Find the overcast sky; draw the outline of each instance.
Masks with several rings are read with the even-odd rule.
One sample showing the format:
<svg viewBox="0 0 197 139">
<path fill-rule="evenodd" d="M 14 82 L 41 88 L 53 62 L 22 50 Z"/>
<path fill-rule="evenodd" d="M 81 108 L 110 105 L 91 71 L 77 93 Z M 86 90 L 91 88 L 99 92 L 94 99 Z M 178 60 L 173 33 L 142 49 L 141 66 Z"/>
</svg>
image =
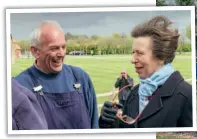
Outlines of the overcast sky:
<svg viewBox="0 0 197 139">
<path fill-rule="evenodd" d="M 106 36 L 110 35 L 113 33 L 124 33 L 129 35 L 133 27 L 142 22 L 151 18 L 156 15 L 163 15 L 168 17 L 171 21 L 175 22 L 174 27 L 178 28 L 178 29 L 182 30 L 186 28 L 186 26 L 190 24 L 190 11 L 141 11 L 143 12 L 135 11 L 131 11 L 127 12 L 92 12 L 60 13 L 11 13 L 11 33 L 16 40 L 21 39 L 29 39 L 30 34 L 34 27 L 39 24 L 43 20 L 56 20 L 60 24 L 63 29 L 65 33 L 69 32 L 73 34 L 85 34 L 89 36 L 94 34 Z"/>
</svg>

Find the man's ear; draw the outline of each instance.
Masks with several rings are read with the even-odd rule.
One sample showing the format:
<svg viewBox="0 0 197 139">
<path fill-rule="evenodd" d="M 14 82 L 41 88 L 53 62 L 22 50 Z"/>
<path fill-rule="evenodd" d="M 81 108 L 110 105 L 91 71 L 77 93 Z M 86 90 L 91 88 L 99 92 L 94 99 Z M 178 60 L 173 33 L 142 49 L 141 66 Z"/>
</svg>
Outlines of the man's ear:
<svg viewBox="0 0 197 139">
<path fill-rule="evenodd" d="M 40 55 L 39 50 L 37 47 L 33 46 L 32 47 L 31 45 L 30 50 L 35 59 L 38 59 Z"/>
</svg>

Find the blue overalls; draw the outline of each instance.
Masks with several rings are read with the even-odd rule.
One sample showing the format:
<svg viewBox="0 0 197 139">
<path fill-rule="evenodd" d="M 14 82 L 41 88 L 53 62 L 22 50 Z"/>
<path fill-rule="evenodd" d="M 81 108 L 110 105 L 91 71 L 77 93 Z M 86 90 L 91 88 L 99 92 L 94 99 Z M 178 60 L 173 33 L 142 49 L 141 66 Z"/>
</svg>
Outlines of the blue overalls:
<svg viewBox="0 0 197 139">
<path fill-rule="evenodd" d="M 33 90 L 43 110 L 48 124 L 48 128 L 51 129 L 90 129 L 91 127 L 90 118 L 84 99 L 84 95 L 81 89 L 82 88 L 77 88 L 73 86 L 73 87 L 75 91 L 69 92 L 60 93 L 50 92 L 42 92 L 42 90 L 38 90 L 38 91 Z M 28 71 L 33 81 L 35 87 L 37 87 L 41 85 L 39 81 L 29 67 Z M 75 69 L 70 66 L 73 76 L 74 80 L 75 78 L 75 83 L 78 84 L 79 82 L 76 76 Z"/>
</svg>

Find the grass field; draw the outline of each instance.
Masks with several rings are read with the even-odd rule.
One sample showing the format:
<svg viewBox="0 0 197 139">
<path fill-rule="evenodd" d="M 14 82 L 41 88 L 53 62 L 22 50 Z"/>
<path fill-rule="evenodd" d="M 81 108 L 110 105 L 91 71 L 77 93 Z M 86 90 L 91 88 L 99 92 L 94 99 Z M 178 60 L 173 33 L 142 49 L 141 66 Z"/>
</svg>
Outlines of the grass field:
<svg viewBox="0 0 197 139">
<path fill-rule="evenodd" d="M 112 55 L 110 56 L 66 56 L 65 61 L 66 64 L 69 64 L 81 67 L 83 69 L 89 74 L 92 80 L 97 94 L 100 94 L 108 92 L 112 90 L 115 82 L 117 78 L 120 74 L 121 69 L 126 69 L 131 77 L 133 77 L 134 81 L 135 84 L 139 83 L 139 80 L 136 73 L 135 73 L 133 65 L 130 63 L 131 55 Z M 190 79 L 192 78 L 192 74 L 191 55 L 177 55 L 176 58 L 173 63 L 175 69 L 180 71 L 182 75 L 185 79 Z M 15 76 L 24 70 L 28 67 L 32 65 L 34 60 L 32 59 L 18 59 L 15 64 L 12 65 L 12 76 Z M 99 104 L 101 104 L 106 100 L 110 99 L 110 97 L 99 97 L 97 100 Z M 188 82 L 191 83 L 191 80 Z"/>
<path fill-rule="evenodd" d="M 183 137 L 169 136 L 157 136 L 156 139 L 192 139 L 190 138 Z"/>
</svg>

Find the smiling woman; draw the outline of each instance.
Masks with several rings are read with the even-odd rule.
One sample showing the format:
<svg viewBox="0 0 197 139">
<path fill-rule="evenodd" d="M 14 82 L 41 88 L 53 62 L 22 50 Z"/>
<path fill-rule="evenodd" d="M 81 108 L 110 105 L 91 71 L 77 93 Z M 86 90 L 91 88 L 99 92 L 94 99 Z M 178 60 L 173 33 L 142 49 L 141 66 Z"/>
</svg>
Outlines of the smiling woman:
<svg viewBox="0 0 197 139">
<path fill-rule="evenodd" d="M 131 62 L 135 65 L 135 70 L 138 74 L 141 79 L 146 78 L 148 77 L 158 69 L 164 64 L 164 61 L 157 59 L 159 58 L 154 57 L 152 51 L 152 47 L 153 43 L 151 37 L 138 37 L 133 40 L 132 50 L 133 49 Z"/>
<path fill-rule="evenodd" d="M 175 71 L 175 70 L 171 63 L 172 63 L 175 57 L 176 51 L 178 44 L 179 35 L 178 30 L 171 29 L 170 26 L 172 22 L 168 20 L 165 16 L 156 16 L 150 20 L 136 26 L 133 30 L 131 34 L 133 38 L 132 51 L 132 56 L 131 61 L 133 65 L 134 63 L 135 70 L 139 77 L 140 83 L 133 88 L 130 93 L 125 103 L 123 108 L 119 106 L 117 109 L 116 103 L 105 102 L 103 107 L 101 111 L 99 122 L 101 128 L 115 128 L 119 127 L 122 128 L 137 128 L 160 127 L 193 127 L 192 114 L 192 86 L 185 81 L 184 80 L 179 71 Z M 121 110 L 119 109 L 122 108 L 122 116 L 116 113 Z M 120 117 L 127 117 L 125 119 Z"/>
</svg>

